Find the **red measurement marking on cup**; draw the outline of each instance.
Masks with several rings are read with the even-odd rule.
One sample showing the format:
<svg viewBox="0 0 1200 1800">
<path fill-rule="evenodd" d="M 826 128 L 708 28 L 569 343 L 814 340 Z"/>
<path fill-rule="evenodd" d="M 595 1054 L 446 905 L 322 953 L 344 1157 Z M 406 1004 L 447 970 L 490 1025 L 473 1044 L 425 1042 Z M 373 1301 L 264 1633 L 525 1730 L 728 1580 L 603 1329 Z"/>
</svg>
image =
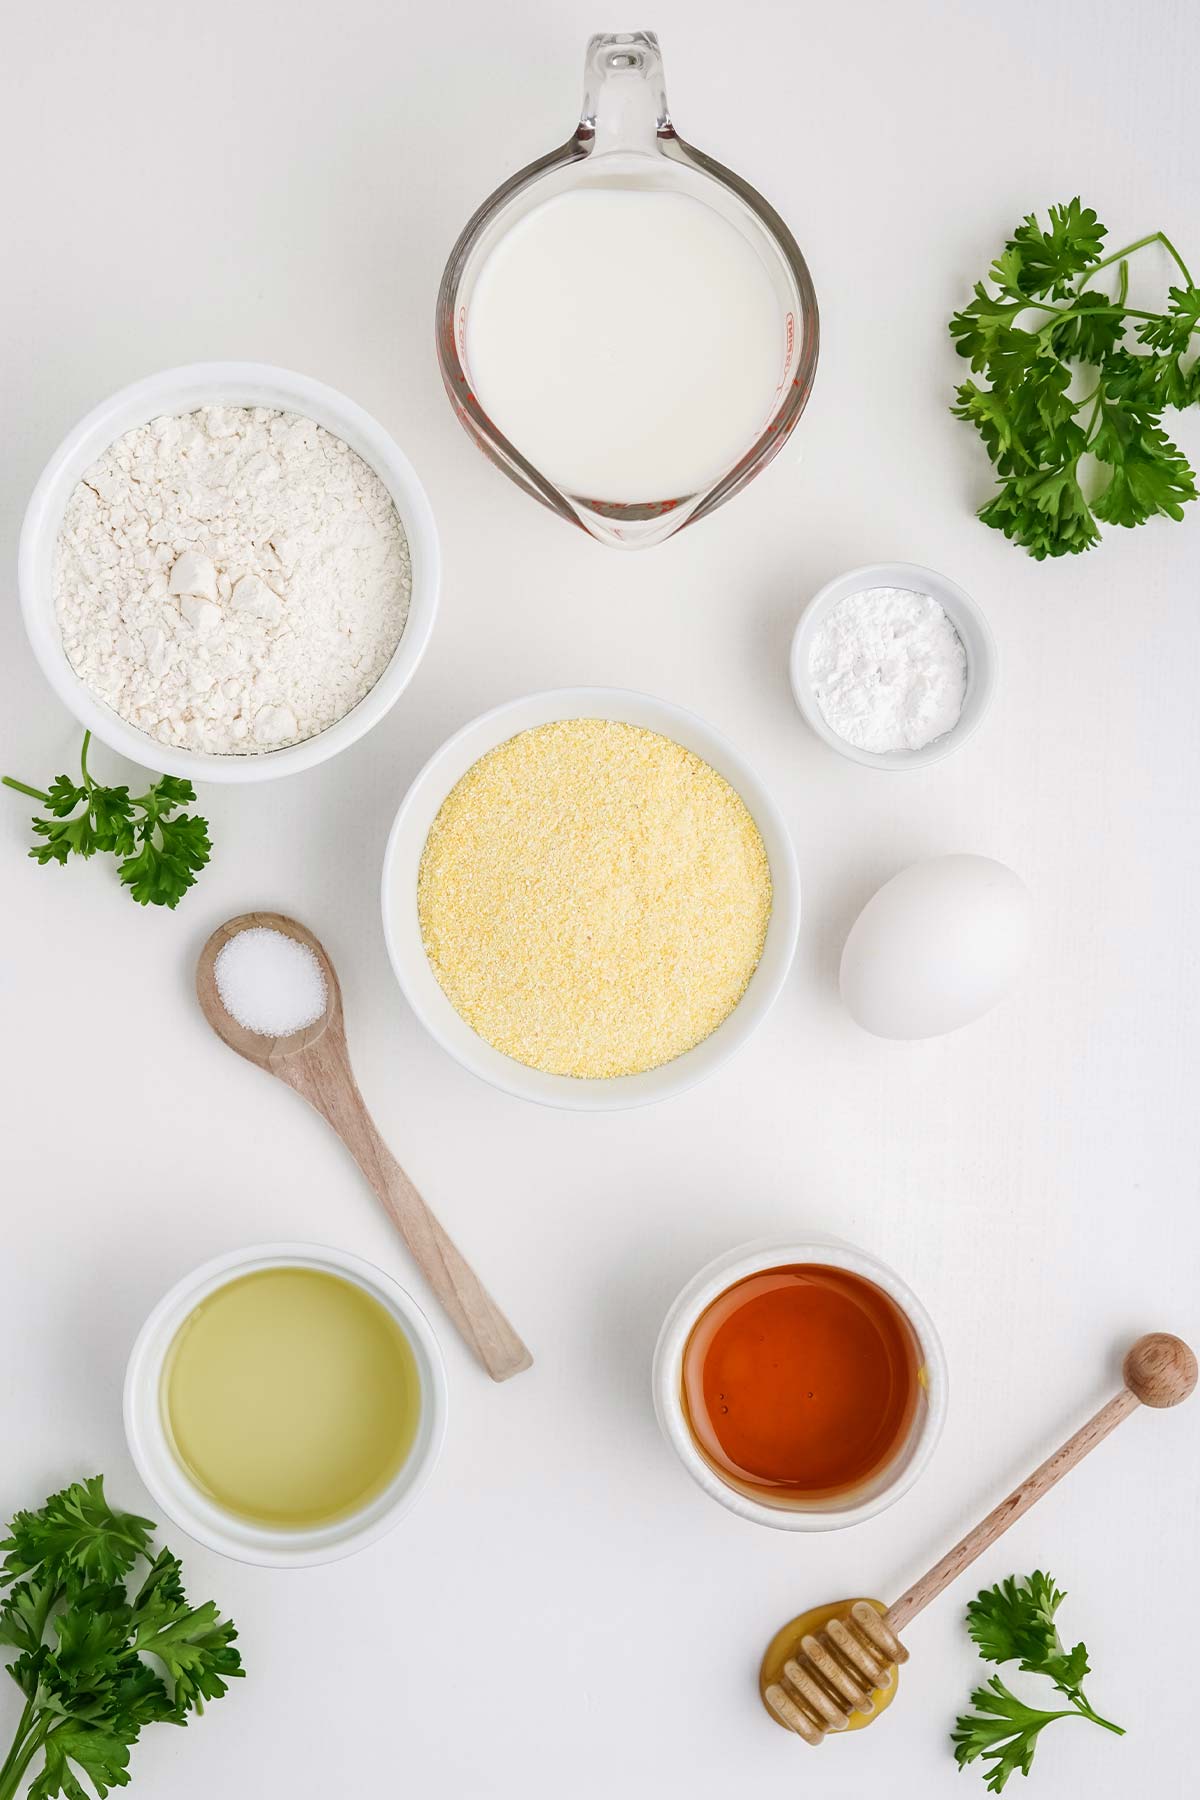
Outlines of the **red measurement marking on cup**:
<svg viewBox="0 0 1200 1800">
<path fill-rule="evenodd" d="M 776 398 L 781 395 L 788 383 L 788 373 L 794 352 L 796 339 L 795 318 L 790 311 L 785 317 L 785 354 L 780 378 L 775 391 Z"/>
</svg>

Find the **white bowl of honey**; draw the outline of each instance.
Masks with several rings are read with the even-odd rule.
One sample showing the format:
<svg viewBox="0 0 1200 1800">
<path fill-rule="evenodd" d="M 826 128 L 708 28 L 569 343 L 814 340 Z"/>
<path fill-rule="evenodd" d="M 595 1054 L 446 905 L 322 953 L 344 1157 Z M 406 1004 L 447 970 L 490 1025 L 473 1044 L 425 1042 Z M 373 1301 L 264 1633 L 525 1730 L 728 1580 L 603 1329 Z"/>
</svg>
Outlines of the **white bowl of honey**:
<svg viewBox="0 0 1200 1800">
<path fill-rule="evenodd" d="M 668 1313 L 656 1347 L 653 1371 L 654 1404 L 662 1431 L 690 1475 L 707 1494 L 743 1518 L 780 1529 L 802 1531 L 838 1529 L 865 1520 L 891 1505 L 914 1484 L 929 1463 L 943 1427 L 948 1396 L 945 1354 L 930 1316 L 906 1282 L 879 1259 L 833 1239 L 814 1237 L 802 1241 L 770 1240 L 743 1245 L 712 1261 L 686 1286 Z"/>
</svg>

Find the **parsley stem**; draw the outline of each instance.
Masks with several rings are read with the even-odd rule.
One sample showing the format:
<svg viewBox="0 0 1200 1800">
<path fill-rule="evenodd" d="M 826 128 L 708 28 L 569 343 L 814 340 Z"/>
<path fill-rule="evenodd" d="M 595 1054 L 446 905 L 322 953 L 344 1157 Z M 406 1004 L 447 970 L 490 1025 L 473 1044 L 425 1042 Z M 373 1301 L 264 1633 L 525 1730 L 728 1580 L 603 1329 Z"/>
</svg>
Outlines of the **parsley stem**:
<svg viewBox="0 0 1200 1800">
<path fill-rule="evenodd" d="M 49 805 L 49 794 L 9 776 L 2 776 L 0 780 L 0 784 L 22 793 L 44 805 Z M 92 733 L 86 731 L 82 742 L 80 762 L 83 781 L 86 789 L 90 792 L 95 785 L 89 773 L 87 765 L 87 755 Z M 4 1800 L 1 1793 L 0 1800 Z"/>
<path fill-rule="evenodd" d="M 35 1724 L 23 1741 L 14 1745 L 14 1749 L 0 1774 L 0 1800 L 13 1800 L 20 1786 L 29 1764 L 40 1749 L 54 1722 L 54 1714 L 45 1714 Z"/>
<path fill-rule="evenodd" d="M 1195 284 L 1188 268 L 1174 245 L 1163 231 L 1155 231 L 1113 253 L 1089 268 L 1083 279 L 1085 285 L 1095 275 L 1107 267 L 1126 258 L 1142 248 L 1157 242 L 1165 247 L 1181 272 L 1188 287 L 1192 288 Z"/>
<path fill-rule="evenodd" d="M 1095 404 L 1085 432 L 1085 451 L 1090 450 L 1095 434 L 1103 402 L 1102 382 L 1100 383 L 1089 398 L 1094 398 Z"/>
<path fill-rule="evenodd" d="M 1125 1735 L 1125 1729 L 1097 1714 L 1080 1695 L 1073 1698 L 1078 1714 L 1091 1722 L 1104 1728 L 1117 1735 Z"/>
<path fill-rule="evenodd" d="M 32 1701 L 27 1701 L 19 1721 L 12 1745 L 4 1762 L 0 1767 L 0 1791 L 3 1788 L 5 1781 L 18 1754 L 20 1746 L 30 1727 L 34 1710 Z"/>
<path fill-rule="evenodd" d="M 1187 266 L 1171 241 L 1165 233 L 1159 232 L 1158 236 L 1178 266 L 1189 288 L 1194 288 L 1195 284 Z"/>
<path fill-rule="evenodd" d="M 1089 318 L 1118 314 L 1128 318 L 1148 320 L 1159 320 L 1162 314 L 1127 307 L 1119 302 L 1093 308 L 1079 309 L 1072 303 L 1064 307 L 1030 297 L 1021 296 L 1025 309 L 1038 311 L 1052 315 L 1056 323 L 1081 316 L 1081 311 Z M 1039 330 L 1047 330 L 1049 326 L 1042 326 Z"/>
<path fill-rule="evenodd" d="M 1127 307 L 1115 302 L 1109 305 L 1093 308 L 1082 309 L 1088 318 L 1118 314 L 1128 318 L 1148 320 L 1159 320 L 1162 314 Z M 1061 308 L 1044 302 L 1030 299 L 1026 304 L 1031 308 L 1052 314 L 1060 321 L 1080 316 L 1079 311 L 1072 306 Z"/>
<path fill-rule="evenodd" d="M 16 779 L 8 776 L 0 777 L 0 784 L 22 793 L 38 801 L 44 805 L 50 803 L 48 794 Z"/>
<path fill-rule="evenodd" d="M 1104 269 L 1144 248 L 1155 242 L 1165 242 L 1162 233 L 1155 231 L 1127 245 L 1122 249 L 1114 252 L 1089 268 L 1084 277 L 1085 282 Z"/>
</svg>

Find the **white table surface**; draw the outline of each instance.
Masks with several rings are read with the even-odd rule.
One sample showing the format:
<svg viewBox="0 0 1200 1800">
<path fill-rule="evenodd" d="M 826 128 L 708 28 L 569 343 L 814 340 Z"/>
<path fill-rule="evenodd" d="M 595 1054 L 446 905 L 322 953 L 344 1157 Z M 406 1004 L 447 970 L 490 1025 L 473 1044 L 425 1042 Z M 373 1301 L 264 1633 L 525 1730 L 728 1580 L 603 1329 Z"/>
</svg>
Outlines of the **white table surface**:
<svg viewBox="0 0 1200 1800">
<path fill-rule="evenodd" d="M 426 480 L 446 553 L 442 610 L 424 666 L 387 722 L 336 762 L 280 784 L 202 792 L 217 851 L 176 915 L 136 909 L 103 859 L 64 871 L 26 864 L 27 806 L 0 795 L 3 1057 L 0 1515 L 96 1468 L 118 1502 L 147 1504 L 123 1445 L 118 1393 L 129 1342 L 153 1301 L 183 1270 L 228 1247 L 271 1238 L 326 1240 L 369 1256 L 429 1298 L 344 1152 L 303 1104 L 226 1052 L 199 1018 L 189 984 L 197 950 L 218 920 L 253 906 L 287 909 L 319 931 L 339 964 L 358 1075 L 383 1131 L 536 1350 L 534 1371 L 495 1390 L 438 1317 L 453 1392 L 451 1436 L 429 1492 L 395 1536 L 351 1562 L 303 1573 L 257 1572 L 180 1543 L 196 1596 L 215 1595 L 237 1619 L 250 1678 L 186 1736 L 152 1729 L 134 1755 L 138 1796 L 412 1794 L 443 1800 L 716 1800 L 734 1790 L 971 1799 L 983 1781 L 954 1769 L 947 1733 L 981 1667 L 961 1623 L 975 1586 L 1042 1565 L 1070 1590 L 1063 1627 L 1091 1647 L 1093 1703 L 1130 1727 L 1122 1741 L 1070 1722 L 1046 1736 L 1028 1790 L 1046 1796 L 1183 1795 L 1194 1769 L 1190 1710 L 1161 1704 L 1195 1654 L 1176 1603 L 1198 1595 L 1200 1409 L 1136 1418 L 912 1629 L 901 1703 L 870 1733 L 812 1753 L 765 1721 L 753 1680 L 765 1640 L 794 1610 L 847 1592 L 896 1593 L 1112 1389 L 1122 1348 L 1146 1328 L 1199 1333 L 1196 1107 L 1200 506 L 1063 564 L 1037 565 L 972 519 L 988 476 L 973 435 L 946 412 L 957 363 L 944 324 L 1024 210 L 1083 191 L 1122 242 L 1161 226 L 1200 261 L 1194 94 L 1200 15 L 1186 0 L 883 4 L 816 7 L 672 0 L 625 21 L 575 2 L 418 8 L 375 0 L 212 0 L 200 7 L 39 3 L 10 14 L 4 31 L 3 557 L 10 600 L 0 617 L 0 762 L 35 783 L 72 764 L 79 736 L 27 651 L 13 589 L 18 521 L 39 469 L 63 433 L 97 398 L 153 369 L 205 357 L 256 357 L 307 371 L 359 399 L 393 431 Z M 662 1107 L 599 1118 L 538 1110 L 477 1083 L 430 1042 L 402 1003 L 386 962 L 377 907 L 378 864 L 394 808 L 419 764 L 460 722 L 521 691 L 577 681 L 641 686 L 703 712 L 759 763 L 791 822 L 806 892 L 801 947 L 785 996 L 752 1045 L 710 1084 Z M 444 399 L 432 352 L 432 303 L 445 255 L 469 211 L 504 176 L 570 133 L 588 31 L 612 23 L 657 28 L 680 131 L 758 184 L 789 221 L 810 261 L 823 310 L 821 369 L 790 450 L 734 504 L 659 550 L 627 557 L 601 549 L 522 498 L 467 442 Z M 950 1420 L 931 1471 L 893 1511 L 849 1533 L 805 1538 L 747 1526 L 700 1495 L 661 1442 L 647 1396 L 650 1350 L 668 1301 L 704 1260 L 738 1240 L 816 1227 L 877 1251 L 908 1276 L 941 1326 L 953 1378 Z M 926 561 L 964 583 L 992 619 L 1004 665 L 994 713 L 966 750 L 928 773 L 886 777 L 840 760 L 806 731 L 788 695 L 785 652 L 802 600 L 836 571 L 880 557 Z M 962 1034 L 914 1046 L 872 1040 L 839 1007 L 835 967 L 848 924 L 873 888 L 913 858 L 958 849 L 997 855 L 1022 873 L 1037 900 L 1038 949 L 1017 995 Z M 18 1710 L 0 1689 L 0 1736 Z M 98 771 L 132 774 L 99 748 Z"/>
</svg>

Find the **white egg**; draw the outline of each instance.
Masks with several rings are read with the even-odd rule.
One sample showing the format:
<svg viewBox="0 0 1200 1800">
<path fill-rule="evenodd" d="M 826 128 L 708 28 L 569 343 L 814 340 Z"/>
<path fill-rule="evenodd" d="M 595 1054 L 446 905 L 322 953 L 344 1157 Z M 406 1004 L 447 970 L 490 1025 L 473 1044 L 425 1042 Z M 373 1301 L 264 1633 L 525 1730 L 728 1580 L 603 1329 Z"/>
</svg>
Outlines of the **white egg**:
<svg viewBox="0 0 1200 1800">
<path fill-rule="evenodd" d="M 857 1023 L 876 1036 L 897 1039 L 919 1039 L 951 1032 L 981 1017 L 1007 993 L 1027 959 L 1031 938 L 1031 899 L 1023 882 L 1005 865 L 977 854 L 951 854 L 916 863 L 901 871 L 874 894 L 855 921 L 842 952 L 840 994 Z"/>
</svg>

